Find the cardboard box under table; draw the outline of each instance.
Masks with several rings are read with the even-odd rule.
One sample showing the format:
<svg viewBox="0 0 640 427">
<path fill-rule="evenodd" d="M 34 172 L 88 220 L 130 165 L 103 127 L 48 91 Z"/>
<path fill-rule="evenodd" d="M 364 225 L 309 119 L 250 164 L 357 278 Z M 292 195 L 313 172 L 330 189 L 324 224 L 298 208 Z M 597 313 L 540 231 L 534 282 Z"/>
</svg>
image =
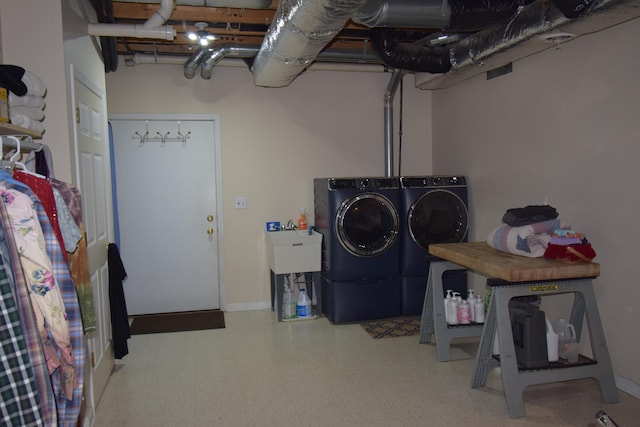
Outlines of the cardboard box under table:
<svg viewBox="0 0 640 427">
<path fill-rule="evenodd" d="M 314 231 L 310 234 L 305 230 L 287 230 L 283 231 L 266 232 L 267 250 L 267 257 L 271 275 L 271 309 L 277 311 L 278 321 L 282 321 L 282 310 L 285 275 L 295 273 L 304 273 L 307 286 L 307 291 L 310 298 L 316 295 L 318 317 L 321 316 L 321 283 L 320 279 L 322 234 Z"/>
<path fill-rule="evenodd" d="M 502 384 L 510 418 L 525 417 L 523 392 L 526 386 L 585 378 L 595 378 L 599 383 L 603 401 L 607 403 L 618 403 L 618 395 L 610 359 L 593 289 L 592 279 L 600 275 L 600 266 L 596 263 L 566 263 L 544 258 L 530 258 L 504 253 L 493 249 L 483 242 L 436 244 L 429 246 L 429 253 L 443 260 L 432 263 L 428 286 L 435 290 L 430 302 L 426 296 L 421 325 L 421 340 L 428 334 L 435 332 L 437 346 L 446 344 L 440 342 L 439 333 L 446 335 L 447 325 L 442 326 L 443 319 L 437 319 L 432 304 L 442 305 L 442 295 L 434 296 L 442 287 L 442 271 L 464 268 L 493 279 L 487 282 L 491 287 L 491 298 L 477 353 L 471 388 L 484 387 L 489 370 L 500 366 Z M 523 369 L 518 366 L 509 309 L 509 301 L 517 297 L 540 296 L 574 293 L 573 304 L 569 321 L 574 325 L 578 338 L 581 332 L 584 317 L 587 321 L 592 353 L 592 359 L 581 355 L 576 363 L 550 362 L 548 366 L 535 369 Z M 496 335 L 499 343 L 499 356 L 494 356 L 492 350 Z M 434 328 L 436 322 L 441 325 Z"/>
</svg>

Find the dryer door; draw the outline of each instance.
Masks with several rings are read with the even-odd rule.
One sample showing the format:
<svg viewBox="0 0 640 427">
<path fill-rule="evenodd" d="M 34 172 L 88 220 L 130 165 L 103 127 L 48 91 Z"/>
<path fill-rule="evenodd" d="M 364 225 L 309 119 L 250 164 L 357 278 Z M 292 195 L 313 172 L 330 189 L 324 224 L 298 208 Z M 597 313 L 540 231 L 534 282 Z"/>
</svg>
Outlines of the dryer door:
<svg viewBox="0 0 640 427">
<path fill-rule="evenodd" d="M 375 193 L 362 193 L 351 198 L 342 203 L 336 215 L 335 226 L 339 242 L 351 254 L 361 257 L 372 257 L 386 252 L 394 243 L 397 239 L 399 222 L 397 210 L 390 200 L 383 195 Z"/>
<path fill-rule="evenodd" d="M 468 229 L 468 213 L 464 202 L 455 194 L 446 190 L 434 190 L 423 195 L 410 207 L 408 218 L 408 227 L 411 237 L 417 245 L 426 250 L 429 244 L 444 243 L 455 243 L 463 241 Z"/>
</svg>

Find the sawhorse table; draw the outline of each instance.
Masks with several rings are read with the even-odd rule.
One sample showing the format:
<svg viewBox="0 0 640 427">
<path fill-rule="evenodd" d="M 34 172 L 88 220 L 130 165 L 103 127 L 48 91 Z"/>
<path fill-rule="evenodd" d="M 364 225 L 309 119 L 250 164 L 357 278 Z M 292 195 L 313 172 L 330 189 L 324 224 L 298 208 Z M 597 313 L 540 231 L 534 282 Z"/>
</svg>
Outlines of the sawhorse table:
<svg viewBox="0 0 640 427">
<path fill-rule="evenodd" d="M 591 280 L 599 275 L 600 267 L 598 263 L 582 263 L 570 264 L 542 258 L 529 258 L 503 253 L 493 249 L 483 242 L 430 245 L 429 250 L 431 254 L 449 262 L 447 267 L 466 268 L 480 274 L 502 280 L 490 280 L 492 294 L 477 354 L 471 386 L 475 388 L 484 387 L 489 369 L 500 367 L 504 392 L 510 418 L 525 417 L 523 392 L 526 386 L 592 377 L 598 381 L 603 401 L 610 403 L 618 402 L 618 393 Z M 579 338 L 584 317 L 587 321 L 592 353 L 592 358 L 581 356 L 577 363 L 560 366 L 556 361 L 545 368 L 522 369 L 518 367 L 509 311 L 509 302 L 512 298 L 535 295 L 540 296 L 573 293 L 574 299 L 570 319 Z M 492 350 L 496 336 L 499 344 L 500 357 L 494 357 Z"/>
</svg>

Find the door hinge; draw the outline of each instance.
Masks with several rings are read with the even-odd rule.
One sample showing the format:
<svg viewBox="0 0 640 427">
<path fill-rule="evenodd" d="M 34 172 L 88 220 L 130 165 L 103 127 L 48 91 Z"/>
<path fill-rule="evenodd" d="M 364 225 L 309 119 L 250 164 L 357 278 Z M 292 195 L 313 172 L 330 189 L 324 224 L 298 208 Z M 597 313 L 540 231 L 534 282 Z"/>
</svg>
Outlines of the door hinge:
<svg viewBox="0 0 640 427">
<path fill-rule="evenodd" d="M 75 112 L 76 119 L 76 123 L 80 123 L 80 112 L 79 107 L 76 107 Z"/>
<path fill-rule="evenodd" d="M 95 368 L 95 357 L 94 352 L 91 352 L 91 367 L 94 368 Z"/>
</svg>

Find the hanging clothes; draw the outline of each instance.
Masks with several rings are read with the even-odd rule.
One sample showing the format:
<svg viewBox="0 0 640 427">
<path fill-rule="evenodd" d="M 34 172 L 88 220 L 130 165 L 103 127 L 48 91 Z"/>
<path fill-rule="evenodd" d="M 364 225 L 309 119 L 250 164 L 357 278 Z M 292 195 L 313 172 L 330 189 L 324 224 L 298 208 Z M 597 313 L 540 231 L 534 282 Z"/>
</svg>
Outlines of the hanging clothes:
<svg viewBox="0 0 640 427">
<path fill-rule="evenodd" d="M 57 190 L 72 216 L 79 228 L 80 234 L 80 239 L 77 243 L 77 249 L 73 252 L 68 254 L 70 273 L 77 292 L 84 329 L 85 334 L 95 332 L 96 328 L 96 316 L 90 277 L 87 250 L 87 245 L 84 235 L 84 227 L 82 218 L 81 197 L 79 189 L 71 184 L 52 178 L 50 181 L 54 190 Z"/>
<path fill-rule="evenodd" d="M 8 212 L 15 241 L 20 250 L 20 261 L 27 280 L 27 287 L 33 306 L 38 329 L 41 337 L 49 372 L 51 374 L 58 370 L 63 392 L 69 401 L 73 399 L 73 392 L 77 384 L 76 366 L 71 346 L 69 328 L 64 301 L 58 284 L 53 272 L 51 262 L 45 251 L 44 235 L 33 208 L 31 200 L 28 196 L 15 189 L 8 189 L 0 184 L 0 194 Z"/>
<path fill-rule="evenodd" d="M 0 248 L 3 264 L 11 267 L 6 272 L 13 292 L 17 307 L 26 347 L 30 360 L 40 401 L 40 408 L 43 422 L 45 426 L 58 426 L 57 416 L 56 401 L 34 315 L 23 272 L 19 262 L 19 256 L 12 232 L 5 233 L 5 229 L 10 231 L 11 227 L 4 203 L 0 203 Z"/>
<path fill-rule="evenodd" d="M 84 372 L 86 357 L 86 345 L 83 334 L 77 295 L 70 275 L 68 266 L 62 253 L 63 252 L 46 213 L 39 199 L 30 188 L 15 180 L 6 171 L 0 171 L 0 181 L 9 189 L 17 189 L 31 198 L 45 237 L 45 246 L 53 268 L 53 275 L 57 280 L 62 293 L 67 315 L 72 350 L 76 365 L 76 372 Z M 73 391 L 73 400 L 68 400 L 64 392 L 64 383 L 60 381 L 59 376 L 50 377 L 54 393 L 59 426 L 76 427 L 82 402 L 84 379 L 83 375 L 77 375 L 78 384 Z"/>
<path fill-rule="evenodd" d="M 0 323 L 2 327 L 0 332 L 0 379 L 2 399 L 0 401 L 0 419 L 2 425 L 13 426 L 40 426 L 44 425 L 41 412 L 39 394 L 21 325 L 19 314 L 5 270 L 4 263 L 0 260 Z"/>
<path fill-rule="evenodd" d="M 118 247 L 113 243 L 109 243 L 108 248 L 109 282 L 109 290 L 112 330 L 112 337 L 114 349 L 114 355 L 116 359 L 120 359 L 128 354 L 128 349 L 127 340 L 131 337 L 126 304 L 122 282 L 127 276 L 124 266 L 120 257 Z"/>
</svg>

